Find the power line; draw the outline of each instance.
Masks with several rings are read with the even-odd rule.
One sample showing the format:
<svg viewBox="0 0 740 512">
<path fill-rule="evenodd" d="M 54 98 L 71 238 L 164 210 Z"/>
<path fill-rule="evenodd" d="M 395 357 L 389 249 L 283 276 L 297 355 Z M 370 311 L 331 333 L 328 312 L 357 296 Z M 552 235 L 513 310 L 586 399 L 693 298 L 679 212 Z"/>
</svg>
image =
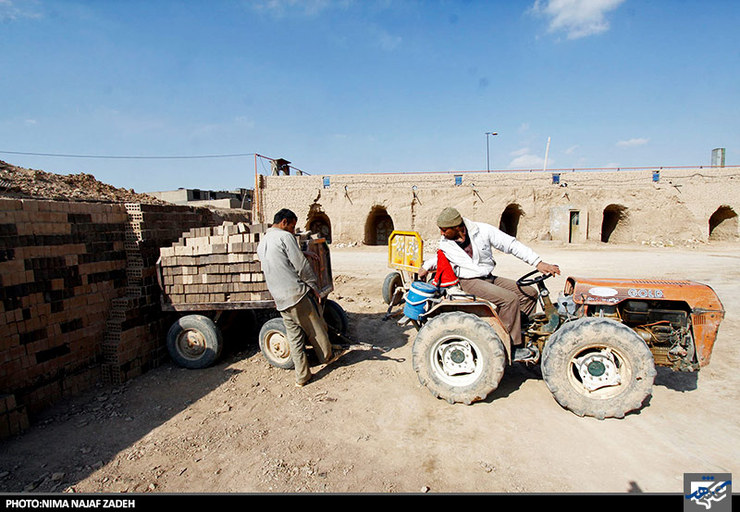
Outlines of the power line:
<svg viewBox="0 0 740 512">
<path fill-rule="evenodd" d="M 160 156 L 126 155 L 91 155 L 69 154 L 43 153 L 8 151 L 0 150 L 0 154 L 8 154 L 30 156 L 73 158 L 106 159 L 201 159 L 222 158 L 245 157 L 255 156 L 255 153 L 213 154 L 215 155 L 182 155 Z"/>
</svg>

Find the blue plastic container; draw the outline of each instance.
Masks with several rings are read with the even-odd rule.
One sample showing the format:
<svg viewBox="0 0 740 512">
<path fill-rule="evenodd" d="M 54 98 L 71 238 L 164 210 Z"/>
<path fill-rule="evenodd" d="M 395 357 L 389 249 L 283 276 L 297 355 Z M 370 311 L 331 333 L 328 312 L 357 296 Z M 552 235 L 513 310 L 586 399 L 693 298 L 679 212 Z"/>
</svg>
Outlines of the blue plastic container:
<svg viewBox="0 0 740 512">
<path fill-rule="evenodd" d="M 437 287 L 431 284 L 420 281 L 415 281 L 412 284 L 406 296 L 405 301 L 404 312 L 405 316 L 413 320 L 418 320 L 419 316 L 423 314 L 427 309 L 427 302 L 436 294 Z"/>
</svg>

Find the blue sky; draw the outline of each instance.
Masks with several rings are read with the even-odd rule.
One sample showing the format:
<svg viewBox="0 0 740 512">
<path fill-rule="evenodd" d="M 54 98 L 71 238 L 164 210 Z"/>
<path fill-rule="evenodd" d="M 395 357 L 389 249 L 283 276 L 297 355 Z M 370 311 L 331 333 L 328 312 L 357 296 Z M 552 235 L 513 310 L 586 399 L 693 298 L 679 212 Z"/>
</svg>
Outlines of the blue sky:
<svg viewBox="0 0 740 512">
<path fill-rule="evenodd" d="M 0 159 L 16 165 L 64 174 L 86 172 L 105 182 L 138 191 L 168 190 L 182 187 L 220 190 L 254 186 L 255 154 L 291 160 L 293 166 L 315 175 L 350 173 L 543 169 L 548 139 L 547 169 L 709 165 L 712 148 L 726 147 L 727 164 L 740 164 L 740 2 L 733 0 L 517 0 L 504 1 L 318 0 L 189 1 L 149 0 L 0 0 Z M 94 156 L 161 157 L 157 158 L 78 158 L 25 155 L 7 152 Z M 235 154 L 247 156 L 212 158 L 160 158 Z"/>
</svg>

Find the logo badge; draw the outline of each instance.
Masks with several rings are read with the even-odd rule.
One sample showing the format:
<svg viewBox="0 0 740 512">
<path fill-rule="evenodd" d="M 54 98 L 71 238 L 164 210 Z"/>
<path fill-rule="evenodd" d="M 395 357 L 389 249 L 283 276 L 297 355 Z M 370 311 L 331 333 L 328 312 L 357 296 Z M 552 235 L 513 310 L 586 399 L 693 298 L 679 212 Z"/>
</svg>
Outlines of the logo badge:
<svg viewBox="0 0 740 512">
<path fill-rule="evenodd" d="M 684 512 L 706 511 L 719 512 L 730 512 L 732 503 L 731 474 L 727 473 L 684 473 Z"/>
</svg>

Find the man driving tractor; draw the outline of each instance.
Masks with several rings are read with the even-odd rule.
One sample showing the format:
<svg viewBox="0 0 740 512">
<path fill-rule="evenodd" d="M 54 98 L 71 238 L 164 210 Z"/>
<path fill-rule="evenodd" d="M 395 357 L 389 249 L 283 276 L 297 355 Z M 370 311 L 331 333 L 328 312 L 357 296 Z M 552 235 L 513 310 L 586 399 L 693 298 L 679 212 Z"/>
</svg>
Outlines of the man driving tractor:
<svg viewBox="0 0 740 512">
<path fill-rule="evenodd" d="M 514 361 L 525 361 L 536 356 L 535 351 L 523 346 L 521 318 L 521 312 L 528 316 L 536 309 L 537 291 L 532 287 L 519 287 L 514 280 L 501 277 L 493 274 L 496 263 L 493 257 L 492 247 L 504 253 L 510 254 L 527 263 L 534 266 L 543 274 L 561 274 L 558 266 L 543 261 L 537 253 L 514 238 L 493 226 L 482 222 L 475 222 L 463 217 L 455 208 L 447 207 L 438 215 L 437 222 L 442 236 L 437 254 L 425 261 L 418 274 L 423 280 L 431 271 L 438 270 L 440 253 L 451 266 L 459 280 L 460 287 L 464 292 L 486 300 L 496 305 L 499 317 L 510 334 Z"/>
</svg>

